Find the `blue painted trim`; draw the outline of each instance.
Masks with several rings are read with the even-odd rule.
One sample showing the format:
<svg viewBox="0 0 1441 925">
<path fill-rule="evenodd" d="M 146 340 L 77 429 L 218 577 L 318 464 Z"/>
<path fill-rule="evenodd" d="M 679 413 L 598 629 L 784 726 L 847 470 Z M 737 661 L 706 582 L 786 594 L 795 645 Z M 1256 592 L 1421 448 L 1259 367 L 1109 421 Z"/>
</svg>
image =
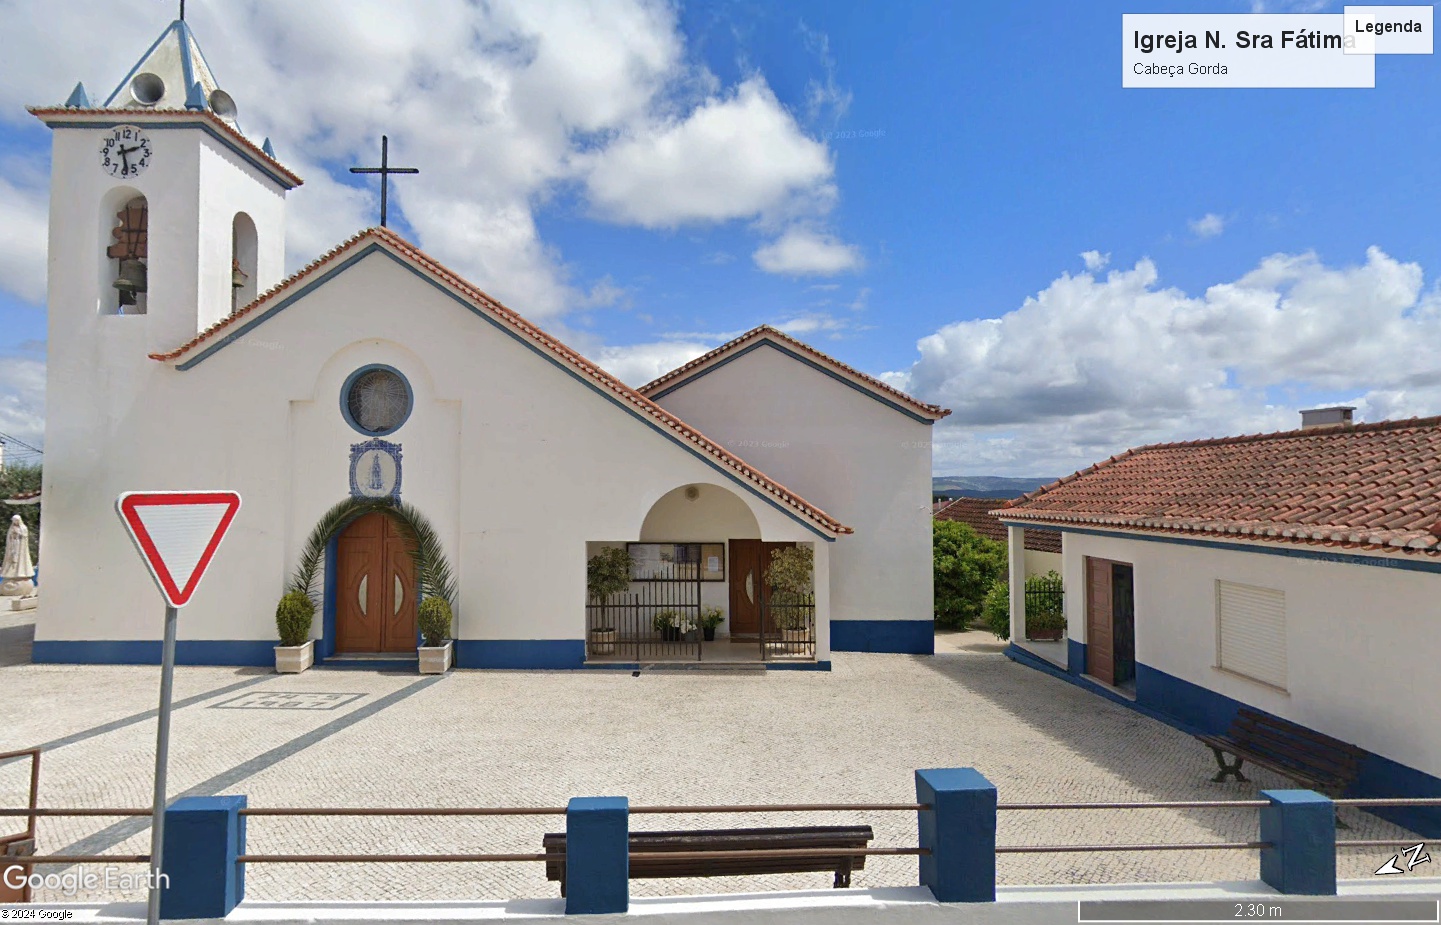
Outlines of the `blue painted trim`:
<svg viewBox="0 0 1441 925">
<path fill-rule="evenodd" d="M 767 670 L 825 671 L 831 671 L 831 663 L 828 659 L 811 662 L 773 662 L 765 663 Z"/>
<path fill-rule="evenodd" d="M 176 20 L 163 30 L 160 35 L 140 57 L 115 89 L 104 102 L 103 108 L 110 108 L 115 100 L 129 84 L 139 71 L 140 66 L 147 60 L 171 32 L 182 26 L 182 21 Z M 187 85 L 189 80 L 187 75 Z"/>
<path fill-rule="evenodd" d="M 185 106 L 186 110 L 199 111 L 204 111 L 209 107 L 202 87 L 198 82 L 190 83 L 186 93 Z"/>
<path fill-rule="evenodd" d="M 455 665 L 459 668 L 518 669 L 576 669 L 585 667 L 585 643 L 583 639 L 547 640 L 503 640 L 455 639 L 454 644 Z"/>
<path fill-rule="evenodd" d="M 36 640 L 32 647 L 32 662 L 38 664 L 111 664 L 160 665 L 161 640 Z M 273 666 L 276 640 L 195 640 L 179 639 L 176 645 L 176 664 L 183 665 L 228 666 Z"/>
<path fill-rule="evenodd" d="M 1087 644 L 1068 638 L 1068 649 L 1067 670 L 1070 674 L 1079 675 L 1085 674 L 1087 661 Z"/>
<path fill-rule="evenodd" d="M 1350 565 L 1380 567 L 1402 570 L 1441 573 L 1441 561 L 1380 557 L 1317 551 L 1278 544 L 1260 545 L 1268 541 L 1258 539 L 1258 545 L 1132 532 L 1035 525 L 1023 522 L 1002 520 L 1004 525 L 1064 533 L 1162 543 L 1221 550 L 1264 554 Z"/>
<path fill-rule="evenodd" d="M 203 118 L 184 122 L 159 122 L 119 118 L 112 120 L 78 121 L 68 121 L 62 118 L 51 120 L 48 116 L 44 123 L 51 128 L 103 129 L 123 125 L 138 125 L 147 131 L 181 129 L 199 130 L 204 132 L 263 173 L 284 190 L 294 189 L 299 184 L 278 173 L 270 164 L 256 157 L 253 151 L 241 145 Z M 116 110 L 117 116 L 123 116 L 127 110 Z M 128 110 L 133 114 L 145 110 Z"/>
<path fill-rule="evenodd" d="M 835 652 L 853 651 L 857 652 L 923 654 L 934 654 L 934 620 L 834 620 L 830 620 L 831 650 Z"/>
<path fill-rule="evenodd" d="M 720 464 L 678 436 L 561 361 L 554 354 L 516 333 L 378 243 L 371 243 L 253 318 L 246 321 L 195 356 L 177 365 L 178 370 L 186 372 L 238 339 L 371 254 L 377 252 L 389 258 L 537 355 L 551 363 L 597 394 L 636 419 L 674 442 L 714 469 L 825 541 L 834 543 L 837 538 L 828 534 L 791 509 L 771 498 L 757 487 Z"/>
<path fill-rule="evenodd" d="M 317 664 L 335 654 L 337 643 L 337 609 L 338 577 L 337 556 L 339 535 L 344 531 L 344 526 L 327 541 L 324 563 L 325 572 L 322 608 L 322 637 L 316 647 Z"/>
<path fill-rule="evenodd" d="M 77 83 L 64 105 L 68 108 L 72 108 L 87 109 L 91 108 L 91 103 L 82 81 Z"/>
<path fill-rule="evenodd" d="M 177 35 L 181 48 L 181 63 L 184 80 L 189 90 L 187 94 L 187 108 L 191 108 L 189 94 L 201 88 L 195 74 L 194 63 L 191 56 L 191 42 L 192 36 L 187 23 L 180 19 L 177 23 Z M 204 109 L 209 105 L 202 88 L 198 94 L 200 105 L 193 108 Z"/>
<path fill-rule="evenodd" d="M 244 898 L 244 865 L 236 860 L 245 853 L 246 818 L 239 813 L 248 803 L 245 795 L 180 797 L 164 810 L 165 843 L 162 852 L 162 867 L 166 880 L 162 882 L 159 918 L 164 919 L 224 919 Z"/>
<path fill-rule="evenodd" d="M 1221 734 L 1227 731 L 1242 703 L 1219 693 L 1176 677 L 1140 662 L 1136 663 L 1136 700 L 1132 701 L 1078 673 L 1068 672 L 1013 644 L 1005 650 L 1006 657 L 1079 687 L 1192 735 Z M 1344 794 L 1349 797 L 1441 797 L 1441 779 L 1374 753 L 1368 753 L 1361 763 L 1357 780 Z M 1366 810 L 1373 814 L 1429 838 L 1441 838 L 1441 807 L 1389 807 Z M 1073 654 L 1072 670 L 1078 670 Z"/>
<path fill-rule="evenodd" d="M 385 364 L 368 364 L 353 371 L 346 379 L 340 391 L 339 399 L 342 415 L 351 428 L 368 438 L 378 438 L 388 436 L 398 431 L 408 420 L 414 408 L 414 391 L 408 379 L 400 370 Z M 378 431 L 367 430 L 354 420 L 349 409 L 348 402 L 349 393 L 355 382 L 364 374 L 378 370 L 390 372 L 401 380 L 406 392 L 406 410 L 399 423 L 389 429 Z"/>
<path fill-rule="evenodd" d="M 708 374 L 764 346 L 768 346 L 786 355 L 880 403 L 930 427 L 936 421 L 919 414 L 906 407 L 851 380 L 791 349 L 763 337 L 760 340 L 717 361 L 694 373 L 689 375 L 649 396 L 652 401 L 658 401 L 665 396 L 689 383 L 696 381 Z"/>
</svg>

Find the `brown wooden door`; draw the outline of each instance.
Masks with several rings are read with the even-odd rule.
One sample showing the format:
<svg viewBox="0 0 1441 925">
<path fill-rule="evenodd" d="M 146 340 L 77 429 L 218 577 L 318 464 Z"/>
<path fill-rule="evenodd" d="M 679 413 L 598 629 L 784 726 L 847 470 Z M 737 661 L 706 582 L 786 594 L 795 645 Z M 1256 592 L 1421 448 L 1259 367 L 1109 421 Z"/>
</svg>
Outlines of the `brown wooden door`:
<svg viewBox="0 0 1441 925">
<path fill-rule="evenodd" d="M 763 544 L 758 540 L 734 539 L 729 541 L 729 585 L 730 589 L 729 628 L 731 637 L 758 637 L 760 628 L 761 575 L 761 553 Z"/>
<path fill-rule="evenodd" d="M 1114 684 L 1113 588 L 1112 575 L 1112 562 L 1108 560 L 1086 557 L 1086 604 L 1087 624 L 1086 673 L 1108 684 Z"/>
<path fill-rule="evenodd" d="M 765 571 L 770 562 L 773 551 L 796 546 L 794 542 L 764 542 L 757 540 L 730 540 L 730 632 L 732 637 L 758 637 L 764 604 L 770 600 L 770 589 L 764 580 Z"/>
<path fill-rule="evenodd" d="M 391 519 L 380 513 L 372 513 L 357 519 L 339 537 L 336 558 L 337 569 L 336 648 L 339 653 L 413 652 L 417 644 L 415 579 L 409 544 Z"/>
</svg>

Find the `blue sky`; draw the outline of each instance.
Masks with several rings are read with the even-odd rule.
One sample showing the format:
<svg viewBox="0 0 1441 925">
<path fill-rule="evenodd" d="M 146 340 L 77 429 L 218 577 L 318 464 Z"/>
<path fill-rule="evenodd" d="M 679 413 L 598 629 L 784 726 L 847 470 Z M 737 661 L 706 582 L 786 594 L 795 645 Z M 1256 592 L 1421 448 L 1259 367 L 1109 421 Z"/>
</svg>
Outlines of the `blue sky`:
<svg viewBox="0 0 1441 925">
<path fill-rule="evenodd" d="M 477 12 L 461 3 L 394 4 L 317 2 L 308 14 L 278 0 L 228 6 L 192 0 L 189 19 L 221 83 L 238 99 L 246 132 L 270 137 L 308 182 L 291 197 L 291 268 L 376 218 L 374 185 L 344 173 L 390 133 L 394 161 L 422 167 L 421 177 L 396 181 L 391 205 L 405 234 L 636 385 L 759 323 L 777 324 L 849 363 L 957 411 L 935 431 L 936 474 L 1060 475 L 1138 443 L 1294 427 L 1299 407 L 1345 401 L 1365 420 L 1441 412 L 1435 271 L 1440 243 L 1432 186 L 1441 131 L 1427 114 L 1441 98 L 1435 56 L 1380 56 L 1372 90 L 1122 90 L 1121 15 L 1127 12 L 1250 12 L 1253 3 L 1019 2 L 976 7 L 954 3 L 723 3 L 660 5 L 639 0 Z M 22 105 L 62 101 L 77 78 L 103 98 L 167 23 L 165 3 L 77 1 L 73 9 L 0 1 L 8 49 L 0 58 L 0 189 L 22 206 L 0 239 L 0 319 L 9 335 L 0 381 L 0 431 L 39 441 L 47 134 Z"/>
</svg>

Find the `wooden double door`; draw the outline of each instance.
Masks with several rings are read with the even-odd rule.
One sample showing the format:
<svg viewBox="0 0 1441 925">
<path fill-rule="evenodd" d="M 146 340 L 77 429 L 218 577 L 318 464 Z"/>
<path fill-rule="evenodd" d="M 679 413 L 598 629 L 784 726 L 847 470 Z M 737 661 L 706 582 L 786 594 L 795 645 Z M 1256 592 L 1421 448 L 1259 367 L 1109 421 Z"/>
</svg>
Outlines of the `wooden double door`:
<svg viewBox="0 0 1441 925">
<path fill-rule="evenodd" d="M 1111 685 L 1123 684 L 1134 679 L 1135 650 L 1134 637 L 1134 580 L 1132 564 L 1086 556 L 1086 674 Z"/>
<path fill-rule="evenodd" d="M 732 638 L 759 638 L 763 605 L 769 601 L 770 590 L 764 579 L 765 570 L 769 566 L 773 551 L 796 546 L 794 542 L 764 542 L 752 539 L 731 539 L 729 543 L 729 627 Z"/>
<path fill-rule="evenodd" d="M 355 520 L 340 535 L 335 559 L 337 568 L 336 649 L 338 653 L 371 653 L 414 652 L 417 645 L 417 596 L 410 542 L 391 519 L 380 513 L 371 513 Z"/>
</svg>

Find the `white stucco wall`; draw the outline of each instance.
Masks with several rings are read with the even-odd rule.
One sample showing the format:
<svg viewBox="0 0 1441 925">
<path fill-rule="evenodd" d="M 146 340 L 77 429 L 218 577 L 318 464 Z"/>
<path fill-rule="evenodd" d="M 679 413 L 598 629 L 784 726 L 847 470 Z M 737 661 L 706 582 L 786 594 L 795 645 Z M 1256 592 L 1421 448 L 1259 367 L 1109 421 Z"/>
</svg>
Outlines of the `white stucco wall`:
<svg viewBox="0 0 1441 925">
<path fill-rule="evenodd" d="M 1136 662 L 1314 729 L 1431 774 L 1441 774 L 1441 724 L 1424 701 L 1441 676 L 1441 574 L 1148 541 L 1066 533 L 1064 545 L 1066 602 L 1070 638 L 1086 640 L 1084 558 L 1090 555 L 1134 564 Z M 1280 590 L 1285 593 L 1288 678 L 1285 692 L 1217 668 L 1217 579 Z"/>
<path fill-rule="evenodd" d="M 188 372 L 146 359 L 138 328 L 151 318 L 104 318 L 75 350 L 101 360 L 86 382 L 94 408 L 82 412 L 72 400 L 52 405 L 53 440 L 47 447 L 45 530 L 42 537 L 46 607 L 37 640 L 152 639 L 159 637 L 158 597 L 112 511 L 115 495 L 133 489 L 232 488 L 241 491 L 245 505 L 179 627 L 181 639 L 271 640 L 275 602 L 311 528 L 324 510 L 348 494 L 349 447 L 366 439 L 343 420 L 339 394 L 347 374 L 368 363 L 389 364 L 404 373 L 415 392 L 415 409 L 403 427 L 387 438 L 403 447 L 403 497 L 431 518 L 449 549 L 460 589 L 456 636 L 462 639 L 579 639 L 583 635 L 586 541 L 636 537 L 657 499 L 686 484 L 725 486 L 743 500 L 764 540 L 811 541 L 817 534 L 383 254 L 370 255 Z M 817 542 L 817 580 L 825 581 L 829 543 Z M 828 593 L 821 587 L 817 613 L 826 614 Z"/>
<path fill-rule="evenodd" d="M 831 570 L 832 620 L 929 620 L 933 618 L 931 484 L 931 426 L 905 415 L 766 344 L 659 397 L 658 403 L 856 531 L 833 544 Z"/>
</svg>

